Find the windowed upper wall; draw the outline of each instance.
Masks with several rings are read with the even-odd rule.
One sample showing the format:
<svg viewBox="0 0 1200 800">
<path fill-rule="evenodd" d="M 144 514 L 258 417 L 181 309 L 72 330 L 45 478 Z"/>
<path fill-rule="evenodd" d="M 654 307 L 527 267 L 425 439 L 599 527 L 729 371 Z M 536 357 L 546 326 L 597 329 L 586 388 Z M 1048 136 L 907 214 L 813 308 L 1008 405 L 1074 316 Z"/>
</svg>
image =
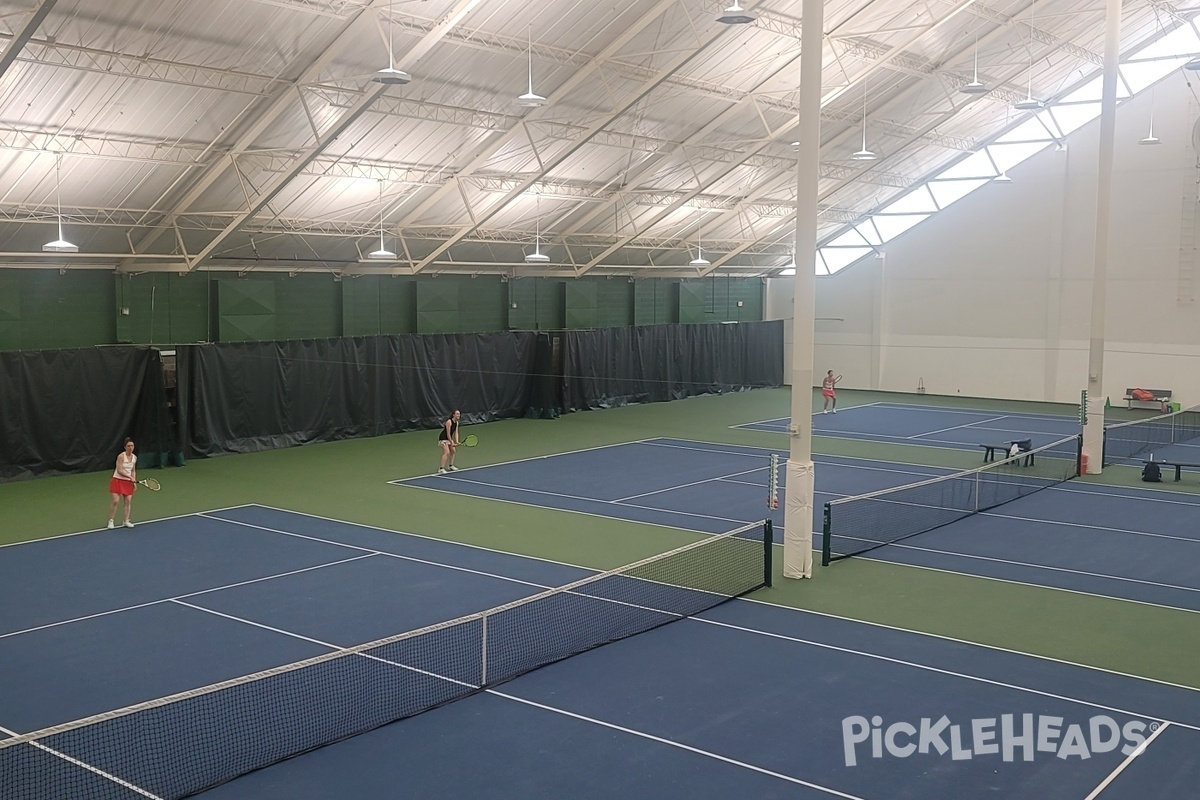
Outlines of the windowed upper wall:
<svg viewBox="0 0 1200 800">
<path fill-rule="evenodd" d="M 925 182 L 869 215 L 865 220 L 847 227 L 819 247 L 816 267 L 817 275 L 831 275 L 873 253 L 881 246 L 988 183 L 1008 181 L 1007 172 L 1048 146 L 1060 144 L 1068 135 L 1099 116 L 1103 76 L 1098 73 L 1079 87 L 1036 112 L 1019 112 L 1016 122 L 983 148 L 959 160 Z M 1200 37 L 1194 16 L 1190 21 L 1125 57 L 1120 65 L 1117 98 L 1120 104 L 1178 69 L 1185 68 L 1200 70 Z"/>
</svg>

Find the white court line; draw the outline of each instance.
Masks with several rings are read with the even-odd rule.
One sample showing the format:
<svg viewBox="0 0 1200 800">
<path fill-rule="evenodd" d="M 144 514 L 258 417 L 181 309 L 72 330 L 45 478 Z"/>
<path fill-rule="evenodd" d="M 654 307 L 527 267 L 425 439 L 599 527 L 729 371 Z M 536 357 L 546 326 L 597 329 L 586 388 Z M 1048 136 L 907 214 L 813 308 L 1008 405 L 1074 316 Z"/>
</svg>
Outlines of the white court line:
<svg viewBox="0 0 1200 800">
<path fill-rule="evenodd" d="M 1065 527 L 1073 527 L 1088 530 L 1131 535 L 1200 544 L 1200 538 L 1188 537 L 1144 531 L 1103 526 L 1067 521 L 1017 516 L 995 511 L 979 512 L 979 516 L 1007 519 L 1021 522 L 1043 524 Z"/>
<path fill-rule="evenodd" d="M 164 800 L 164 799 L 101 769 L 56 750 L 36 741 L 26 743 L 52 756 L 56 757 L 117 784 L 135 793 L 152 800 Z M 21 734 L 0 725 L 0 731 L 14 738 Z"/>
<path fill-rule="evenodd" d="M 1171 723 L 1121 708 L 1010 683 L 841 646 L 698 617 L 690 617 L 693 621 L 718 627 L 819 648 L 990 685 L 1120 714 L 1135 718 L 1159 722 L 1159 730 Z M 678 743 L 561 709 L 520 698 L 489 688 L 487 692 L 504 698 L 614 729 L 672 746 L 676 746 L 740 766 L 834 794 L 841 797 L 854 798 L 840 792 L 741 762 Z M 335 651 L 345 647 L 290 631 L 199 606 L 181 602 L 180 604 L 195 610 L 274 632 L 328 648 Z M 365 657 L 404 669 L 453 682 L 468 688 L 479 688 L 473 684 L 366 653 L 359 653 Z M 1182 727 L 1200 731 L 1200 727 L 1192 726 L 1185 723 L 1174 723 Z M 1154 738 L 1153 736 L 1143 745 L 1143 749 Z"/>
<path fill-rule="evenodd" d="M 795 784 L 848 800 L 864 800 L 857 796 L 844 793 L 837 790 L 777 772 L 676 741 L 598 719 L 512 695 L 490 688 L 486 693 L 543 710 L 665 745 Z"/>
<path fill-rule="evenodd" d="M 880 406 L 887 409 L 918 410 L 939 412 L 949 414 L 969 414 L 992 415 L 1001 414 L 1007 417 L 1019 419 L 1037 419 L 1055 421 L 1068 421 L 1077 419 L 1076 415 L 1010 411 L 1005 411 L 993 409 L 967 408 L 962 408 L 928 405 L 922 405 L 888 402 L 880 402 Z"/>
<path fill-rule="evenodd" d="M 1158 736 L 1172 724 L 1168 722 L 1164 722 L 1140 745 L 1133 750 L 1119 766 L 1110 773 L 1084 800 L 1095 800 L 1117 776 L 1121 774 L 1137 757 L 1141 755 Z"/>
<path fill-rule="evenodd" d="M 826 454 L 814 454 L 813 459 L 815 464 L 862 470 L 867 470 L 934 477 L 952 474 L 959 470 L 931 465 L 913 464 L 902 462 L 883 461 L 861 457 Z M 705 447 L 696 447 L 678 444 L 667 441 L 647 440 L 645 444 L 666 448 L 711 453 L 744 456 L 754 458 L 764 458 L 763 454 L 746 453 L 719 449 L 723 446 L 719 443 L 695 442 L 711 446 Z M 868 465 L 847 465 L 831 459 L 866 461 Z M 889 467 L 869 466 L 872 464 L 892 464 L 905 469 L 897 469 Z M 787 454 L 771 448 L 757 448 L 783 456 Z M 728 445 L 732 447 L 741 447 L 741 445 Z"/>
<path fill-rule="evenodd" d="M 700 617 L 687 617 L 695 622 L 786 641 L 913 668 L 921 670 L 1028 693 L 1152 721 L 1166 722 L 1153 717 L 1126 709 L 993 679 L 851 648 L 718 621 Z M 179 603 L 198 610 L 235 620 L 331 648 L 336 650 L 344 647 L 312 638 L 299 634 L 186 603 Z M 1180 727 L 1200 731 L 1200 726 L 1186 723 L 1173 722 Z M 1083 665 L 1075 665 L 1088 669 L 1094 669 Z M 781 607 L 790 611 L 797 610 Z"/>
<path fill-rule="evenodd" d="M 800 644 L 831 651 L 902 666 L 933 673 L 1049 698 L 1087 707 L 1103 710 L 1153 722 L 1166 722 L 1155 717 L 1121 708 L 1017 684 L 925 664 L 857 649 L 719 621 L 701 617 L 688 617 L 687 620 L 769 638 Z M 1200 726 L 1174 722 L 1178 726 L 1200 732 Z"/>
<path fill-rule="evenodd" d="M 555 497 L 592 503 L 653 511 L 662 514 L 691 517 L 743 524 L 747 521 L 712 515 L 665 509 L 631 503 L 625 503 L 618 500 L 607 500 L 567 494 L 563 493 L 509 486 L 502 484 L 494 484 L 453 475 L 440 475 L 439 479 L 444 479 L 448 482 L 471 484 L 521 493 Z M 540 506 L 534 503 L 522 503 L 525 505 L 569 511 L 571 510 L 554 507 Z M 494 499 L 481 495 L 475 495 L 481 499 Z M 625 519 L 622 517 L 605 517 L 611 519 Z"/>
<path fill-rule="evenodd" d="M 315 565 L 287 572 L 279 573 L 175 596 L 154 600 L 67 619 L 32 627 L 0 634 L 0 639 L 39 631 L 72 623 L 84 621 L 128 611 L 135 610 L 199 595 L 294 575 L 373 557 L 373 554 L 360 554 L 347 559 Z"/>
<path fill-rule="evenodd" d="M 566 710 L 524 699 L 488 688 L 485 692 L 502 698 L 605 727 L 705 756 L 717 760 L 821 791 L 849 800 L 860 800 L 864 799 L 812 783 L 671 740 L 580 715 Z M 267 625 L 233 615 L 185 603 L 179 603 L 195 610 L 325 647 L 334 652 L 346 648 L 284 629 Z M 387 659 L 364 652 L 354 654 L 386 664 L 456 684 L 468 689 L 479 689 L 478 685 L 414 667 L 391 659 Z"/>
<path fill-rule="evenodd" d="M 505 576 L 476 569 L 400 554 L 324 539 L 320 537 L 279 529 L 238 520 L 226 519 L 219 517 L 206 517 L 220 522 L 247 527 L 301 539 L 338 545 L 351 549 L 361 551 L 368 555 L 387 557 L 453 571 L 481 576 L 539 588 L 549 588 L 534 582 Z"/>
<path fill-rule="evenodd" d="M 996 582 L 1054 592 L 1060 592 L 1109 601 L 1139 605 L 1187 614 L 1200 614 L 1200 610 L 1192 609 L 1160 603 L 1072 588 L 1011 578 L 1005 578 L 979 573 L 885 559 L 880 557 L 865 555 L 855 555 L 860 560 L 866 560 L 878 563 Z M 1077 663 L 1076 666 L 1124 675 L 1125 673 Z M 1155 681 L 1163 684 L 1198 691 L 1195 687 L 1185 686 L 1164 681 Z M 1142 678 L 1149 681 L 1156 679 Z M 1128 677 L 1142 677 L 1134 675 Z"/>
<path fill-rule="evenodd" d="M 105 533 L 108 528 L 98 528 L 55 535 L 0 544 L 0 548 L 19 546 L 51 541 L 93 533 Z M 137 524 L 146 525 L 153 523 L 182 519 L 205 512 L 190 512 L 186 513 L 146 520 Z M 240 504 L 209 510 L 213 512 L 235 510 L 241 508 L 252 507 L 256 504 Z M 131 535 L 120 530 L 121 535 L 126 537 Z M 119 532 L 114 529 L 114 533 Z"/>
<path fill-rule="evenodd" d="M 868 627 L 881 629 L 954 643 L 976 648 L 1018 656 L 1121 677 L 1187 691 L 1191 693 L 1200 692 L 1198 688 L 1096 666 L 1088 665 L 1050 656 L 1025 652 L 990 644 L 966 640 L 946 635 L 910 629 L 879 622 L 846 617 L 828 612 L 783 606 L 763 600 L 747 597 L 737 598 L 742 601 L 794 612 L 801 615 L 810 615 Z M 1053 590 L 1055 588 L 1031 584 L 1040 588 Z M 894 562 L 881 562 L 902 566 L 912 566 L 898 564 Z M 935 571 L 945 571 L 932 568 L 919 567 Z"/>
<path fill-rule="evenodd" d="M 499 466 L 518 464 L 562 456 L 574 455 L 642 443 L 648 440 L 640 439 L 590 446 L 567 451 L 550 453 L 519 458 L 467 467 L 461 467 L 458 471 L 469 471 Z M 387 482 L 391 484 L 402 485 L 407 481 L 424 477 L 432 477 L 438 473 L 421 473 L 404 478 L 398 478 Z"/>
<path fill-rule="evenodd" d="M 194 610 L 303 641 L 323 647 L 334 653 L 360 645 L 340 645 L 328 642 L 285 629 L 268 625 L 234 615 L 201 606 L 175 601 L 179 604 Z M 472 689 L 479 689 L 478 685 L 374 655 L 365 651 L 353 653 L 353 655 L 358 656 L 459 685 Z"/>
<path fill-rule="evenodd" d="M 628 504 L 628 501 L 658 494 L 662 494 L 711 482 L 734 478 L 770 469 L 770 465 L 764 465 L 751 469 L 724 475 L 720 475 L 652 491 L 615 499 L 613 502 L 621 504 Z"/>
<path fill-rule="evenodd" d="M 1132 488 L 1115 485 L 1086 483 L 1066 483 L 1048 488 L 1052 491 L 1082 494 L 1142 502 L 1163 503 L 1196 507 L 1200 505 L 1200 495 L 1176 490 L 1147 487 Z M 1171 495 L 1171 499 L 1142 496 L 1146 493 L 1155 493 Z"/>
<path fill-rule="evenodd" d="M 997 422 L 1005 419 L 1008 417 L 1001 416 L 962 424 L 924 432 L 906 437 L 908 439 L 917 439 L 934 435 L 940 433 L 967 428 L 974 428 L 990 422 Z"/>
<path fill-rule="evenodd" d="M 469 495 L 491 502 L 507 503 L 533 509 L 558 513 L 577 514 L 605 520 L 658 527 L 671 531 L 705 536 L 718 535 L 711 532 L 671 525 L 666 523 L 616 517 L 605 514 L 536 503 L 508 498 L 497 498 L 480 495 Z M 417 490 L 431 491 L 446 494 L 452 497 L 462 497 L 461 493 L 453 492 L 448 489 L 435 486 L 414 485 L 407 487 Z M 532 556 L 525 556 L 505 551 L 495 551 L 521 557 L 536 558 Z M 737 524 L 747 524 L 752 521 L 739 520 Z M 555 563 L 565 563 L 546 559 L 539 559 Z"/>
<path fill-rule="evenodd" d="M 885 546 L 989 562 L 1083 576 L 1189 592 L 1200 592 L 1200 588 L 1172 584 L 1128 577 L 1060 567 L 1055 566 L 966 553 L 905 544 L 901 542 L 893 542 Z"/>
</svg>

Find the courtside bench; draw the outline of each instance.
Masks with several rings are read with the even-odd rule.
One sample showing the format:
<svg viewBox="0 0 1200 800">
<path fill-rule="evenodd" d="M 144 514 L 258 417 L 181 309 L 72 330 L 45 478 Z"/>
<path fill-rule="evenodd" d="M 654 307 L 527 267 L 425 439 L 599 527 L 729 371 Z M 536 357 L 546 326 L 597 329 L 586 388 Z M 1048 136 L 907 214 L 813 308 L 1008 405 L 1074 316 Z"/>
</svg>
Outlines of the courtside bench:
<svg viewBox="0 0 1200 800">
<path fill-rule="evenodd" d="M 1200 463 L 1194 463 L 1171 461 L 1156 461 L 1151 462 L 1147 461 L 1142 463 L 1153 463 L 1162 466 L 1167 466 L 1174 467 L 1175 471 L 1175 475 L 1174 480 L 1178 483 L 1181 479 L 1181 471 L 1183 468 L 1194 469 L 1200 469 Z"/>
<path fill-rule="evenodd" d="M 1163 413 L 1169 412 L 1172 391 L 1163 389 L 1145 389 L 1154 396 L 1149 400 L 1137 400 L 1132 397 L 1133 388 L 1127 388 L 1124 399 L 1127 403 L 1127 408 L 1134 409 L 1134 403 L 1149 403 L 1158 405 Z"/>
<path fill-rule="evenodd" d="M 984 450 L 984 463 L 995 461 L 998 450 L 1002 459 L 1008 458 L 1013 444 L 1017 445 L 1019 449 L 1018 456 L 1024 455 L 1024 465 L 1029 466 L 1035 463 L 1030 440 L 1014 440 L 1007 443 L 982 443 L 977 446 Z"/>
</svg>

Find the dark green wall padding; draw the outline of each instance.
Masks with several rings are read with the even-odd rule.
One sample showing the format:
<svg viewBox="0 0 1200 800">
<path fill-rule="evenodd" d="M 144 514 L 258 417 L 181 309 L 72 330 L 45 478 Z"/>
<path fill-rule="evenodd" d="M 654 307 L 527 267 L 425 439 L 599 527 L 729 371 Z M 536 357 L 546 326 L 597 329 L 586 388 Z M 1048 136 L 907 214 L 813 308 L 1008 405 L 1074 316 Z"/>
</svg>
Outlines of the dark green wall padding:
<svg viewBox="0 0 1200 800">
<path fill-rule="evenodd" d="M 262 504 L 596 568 L 614 567 L 695 539 L 696 535 L 682 530 L 467 497 L 448 498 L 444 493 L 388 484 L 389 480 L 430 473 L 437 466 L 436 431 L 425 431 L 188 462 L 186 467 L 152 471 L 165 487 L 158 493 L 138 493 L 133 518 L 141 521 L 246 503 Z M 776 587 L 755 594 L 757 600 L 1010 649 L 1200 688 L 1197 644 L 1200 640 L 1200 614 L 1113 599 L 855 558 L 816 570 L 812 581 L 776 580 Z M 511 461 L 657 436 L 777 448 L 787 446 L 785 435 L 729 427 L 790 414 L 790 391 L 779 388 L 565 415 L 556 420 L 508 420 L 475 427 L 483 444 L 459 455 L 462 466 Z M 0 543 L 99 529 L 107 515 L 106 472 L 0 484 Z M 818 452 L 885 458 L 947 466 L 977 466 L 977 455 L 951 450 L 818 438 L 813 441 Z M 846 391 L 840 393 L 843 406 L 869 402 L 909 402 L 1074 415 L 1075 407 Z M 1100 482 L 1137 485 L 1137 469 L 1107 469 Z"/>
<path fill-rule="evenodd" d="M 198 342 L 320 338 L 425 333 L 460 333 L 508 330 L 553 330 L 692 322 L 757 321 L 763 319 L 764 285 L 760 279 L 718 277 L 690 280 L 583 277 L 578 279 L 516 278 L 506 282 L 500 275 L 338 276 L 324 272 L 253 272 L 243 275 L 221 272 L 115 274 L 99 270 L 0 270 L 0 350 L 48 349 L 126 343 L 168 345 Z"/>
</svg>

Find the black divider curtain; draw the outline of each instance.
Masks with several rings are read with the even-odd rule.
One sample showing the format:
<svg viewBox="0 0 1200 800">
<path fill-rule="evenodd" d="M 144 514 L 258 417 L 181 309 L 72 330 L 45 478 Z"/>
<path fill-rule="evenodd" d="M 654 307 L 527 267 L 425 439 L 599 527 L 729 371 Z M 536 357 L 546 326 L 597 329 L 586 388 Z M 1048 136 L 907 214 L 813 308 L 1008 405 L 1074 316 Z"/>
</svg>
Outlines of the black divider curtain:
<svg viewBox="0 0 1200 800">
<path fill-rule="evenodd" d="M 498 332 L 492 333 L 400 336 L 185 346 L 177 349 L 181 424 L 190 454 L 202 456 L 255 451 L 301 444 L 437 427 L 452 410 L 461 409 L 465 423 L 522 415 L 529 400 L 535 333 Z"/>
<path fill-rule="evenodd" d="M 697 395 L 783 385 L 783 322 L 777 321 L 730 324 L 682 324 L 563 332 L 563 345 L 565 353 L 564 402 L 568 410 L 603 408 L 633 403 L 665 401 Z"/>
<path fill-rule="evenodd" d="M 526 418 L 543 419 L 556 419 L 562 412 L 563 405 L 561 396 L 562 374 L 559 353 L 559 340 L 546 333 L 537 333 L 536 338 L 530 398 L 525 413 Z"/>
<path fill-rule="evenodd" d="M 171 436 L 160 354 L 146 347 L 107 347 L 0 353 L 0 480 L 8 481 L 37 476 L 111 469 L 127 435 L 137 442 L 140 466 L 160 465 L 162 454 L 176 448 Z"/>
</svg>

